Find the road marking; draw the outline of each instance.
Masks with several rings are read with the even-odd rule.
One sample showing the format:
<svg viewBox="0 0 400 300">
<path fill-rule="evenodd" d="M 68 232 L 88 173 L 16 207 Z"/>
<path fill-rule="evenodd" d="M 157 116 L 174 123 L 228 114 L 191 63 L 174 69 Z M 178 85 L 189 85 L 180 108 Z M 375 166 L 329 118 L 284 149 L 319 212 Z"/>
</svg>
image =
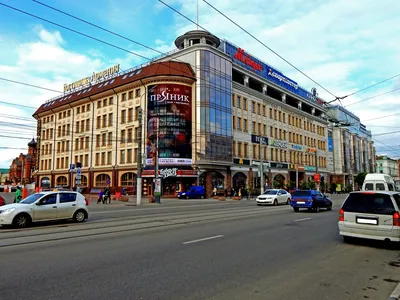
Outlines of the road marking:
<svg viewBox="0 0 400 300">
<path fill-rule="evenodd" d="M 220 238 L 225 236 L 223 235 L 218 235 L 216 236 L 208 237 L 200 239 L 188 241 L 181 243 L 184 244 L 188 244 L 195 243 L 208 240 Z"/>
<path fill-rule="evenodd" d="M 309 220 L 312 218 L 310 217 L 306 218 L 305 218 L 294 220 L 294 222 L 299 222 Z"/>
</svg>

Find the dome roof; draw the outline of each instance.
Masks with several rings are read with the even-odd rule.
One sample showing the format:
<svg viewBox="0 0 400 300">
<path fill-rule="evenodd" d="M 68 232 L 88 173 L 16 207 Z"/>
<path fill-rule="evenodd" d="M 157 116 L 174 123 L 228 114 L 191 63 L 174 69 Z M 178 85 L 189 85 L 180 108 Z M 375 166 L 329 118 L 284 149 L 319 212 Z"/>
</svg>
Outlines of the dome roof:
<svg viewBox="0 0 400 300">
<path fill-rule="evenodd" d="M 34 138 L 28 143 L 28 147 L 36 147 L 37 143 Z"/>
</svg>

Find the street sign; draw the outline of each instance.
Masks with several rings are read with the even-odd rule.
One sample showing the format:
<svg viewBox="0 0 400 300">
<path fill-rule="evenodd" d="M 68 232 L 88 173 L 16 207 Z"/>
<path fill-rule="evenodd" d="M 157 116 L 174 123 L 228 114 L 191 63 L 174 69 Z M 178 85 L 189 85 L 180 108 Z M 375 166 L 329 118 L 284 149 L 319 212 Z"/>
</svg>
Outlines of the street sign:
<svg viewBox="0 0 400 300">
<path fill-rule="evenodd" d="M 70 164 L 70 170 L 76 169 L 75 168 L 75 164 Z"/>
<path fill-rule="evenodd" d="M 81 168 L 76 168 L 76 173 L 77 175 L 81 175 Z"/>
<path fill-rule="evenodd" d="M 81 180 L 76 179 L 76 185 L 80 185 L 81 184 Z"/>
</svg>

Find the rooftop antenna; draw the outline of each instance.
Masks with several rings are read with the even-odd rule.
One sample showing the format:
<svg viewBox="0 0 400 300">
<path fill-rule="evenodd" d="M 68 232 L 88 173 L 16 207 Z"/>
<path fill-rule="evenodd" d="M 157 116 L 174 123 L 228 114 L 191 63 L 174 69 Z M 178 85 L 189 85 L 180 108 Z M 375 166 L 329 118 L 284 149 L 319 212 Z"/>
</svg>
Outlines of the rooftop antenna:
<svg viewBox="0 0 400 300">
<path fill-rule="evenodd" d="M 199 27 L 198 23 L 199 25 L 199 1 L 197 0 L 197 18 L 196 22 L 197 26 L 197 31 Z"/>
</svg>

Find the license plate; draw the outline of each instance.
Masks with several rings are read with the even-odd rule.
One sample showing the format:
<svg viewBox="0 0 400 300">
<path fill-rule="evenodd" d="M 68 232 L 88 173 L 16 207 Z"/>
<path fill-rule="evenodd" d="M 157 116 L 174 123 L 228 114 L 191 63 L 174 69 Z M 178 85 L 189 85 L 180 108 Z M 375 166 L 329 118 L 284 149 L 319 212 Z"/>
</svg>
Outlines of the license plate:
<svg viewBox="0 0 400 300">
<path fill-rule="evenodd" d="M 356 218 L 356 222 L 360 224 L 367 224 L 374 225 L 378 225 L 378 220 L 374 218 Z"/>
<path fill-rule="evenodd" d="M 302 202 L 298 201 L 297 204 L 305 204 L 305 202 L 301 201 Z"/>
</svg>

